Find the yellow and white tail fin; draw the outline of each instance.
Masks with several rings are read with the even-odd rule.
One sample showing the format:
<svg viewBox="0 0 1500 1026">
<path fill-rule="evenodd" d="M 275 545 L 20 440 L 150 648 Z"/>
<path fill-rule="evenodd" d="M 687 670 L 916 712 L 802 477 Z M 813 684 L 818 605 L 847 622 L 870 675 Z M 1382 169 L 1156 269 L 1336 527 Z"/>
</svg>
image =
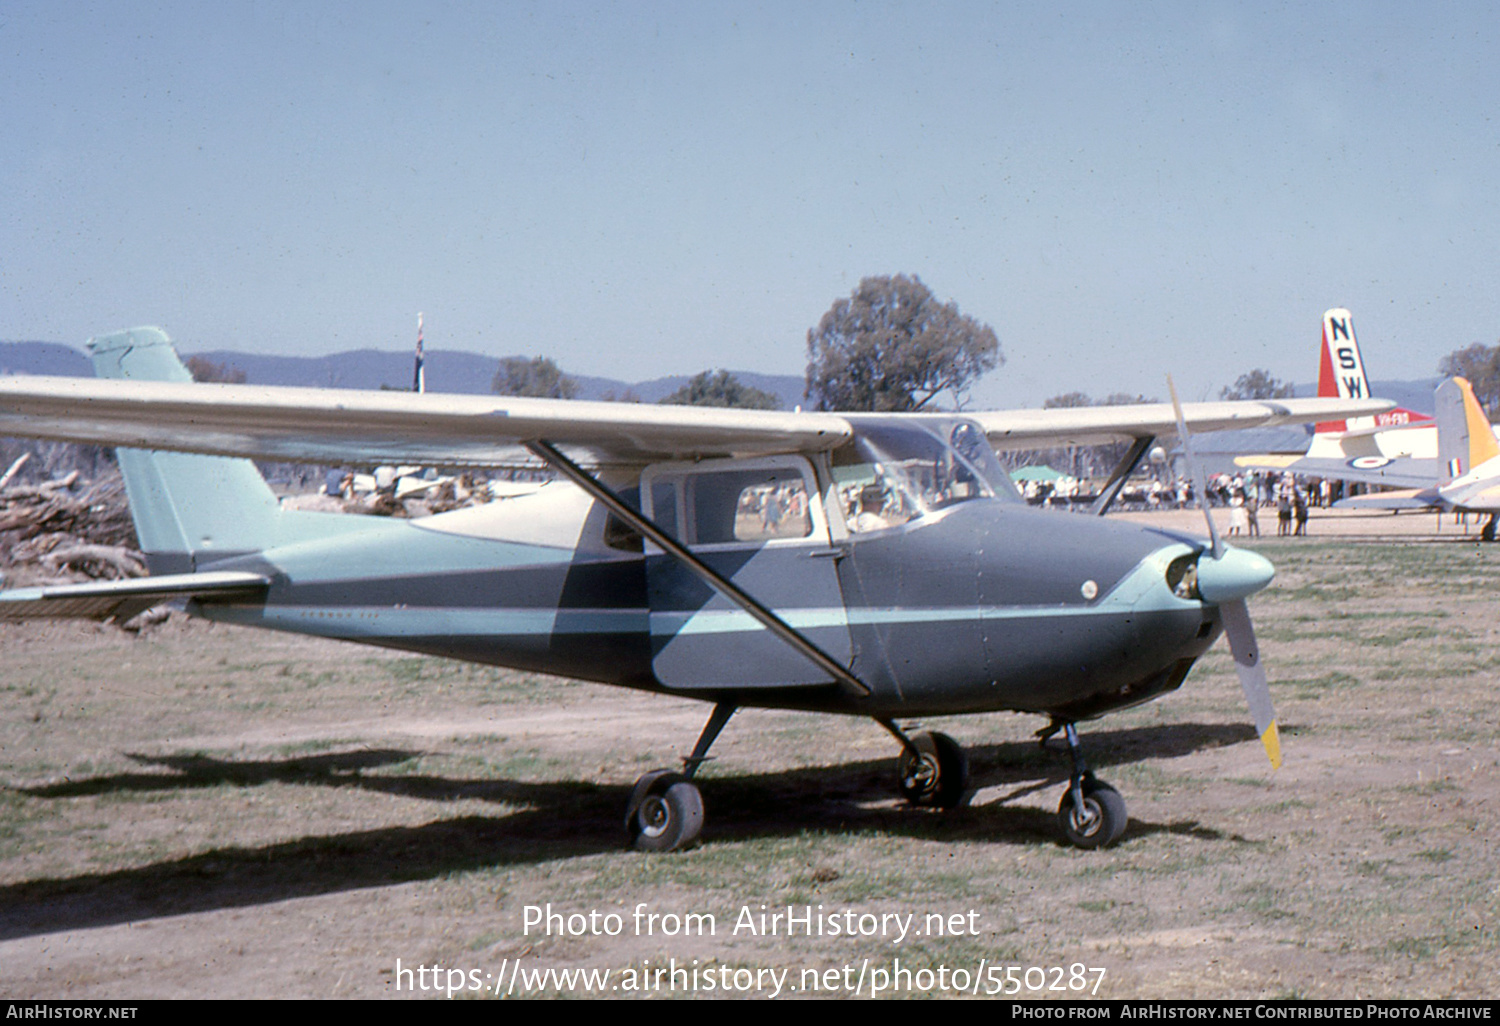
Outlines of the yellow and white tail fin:
<svg viewBox="0 0 1500 1026">
<path fill-rule="evenodd" d="M 1500 444 L 1486 414 L 1475 396 L 1470 382 L 1461 376 L 1445 380 L 1436 391 L 1439 455 L 1447 481 L 1456 479 L 1500 455 Z"/>
</svg>

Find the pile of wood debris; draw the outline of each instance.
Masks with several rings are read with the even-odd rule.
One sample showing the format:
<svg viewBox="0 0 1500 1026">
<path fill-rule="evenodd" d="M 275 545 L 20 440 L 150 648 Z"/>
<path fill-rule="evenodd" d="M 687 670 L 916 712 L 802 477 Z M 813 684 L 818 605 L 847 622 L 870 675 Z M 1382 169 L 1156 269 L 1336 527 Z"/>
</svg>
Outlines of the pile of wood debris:
<svg viewBox="0 0 1500 1026">
<path fill-rule="evenodd" d="M 5 587 L 77 582 L 95 579 L 119 579 L 144 575 L 146 571 L 128 509 L 123 482 L 118 473 L 85 483 L 77 469 L 58 479 L 37 484 L 14 483 L 15 476 L 27 460 L 23 455 L 0 479 L 0 567 Z"/>
</svg>

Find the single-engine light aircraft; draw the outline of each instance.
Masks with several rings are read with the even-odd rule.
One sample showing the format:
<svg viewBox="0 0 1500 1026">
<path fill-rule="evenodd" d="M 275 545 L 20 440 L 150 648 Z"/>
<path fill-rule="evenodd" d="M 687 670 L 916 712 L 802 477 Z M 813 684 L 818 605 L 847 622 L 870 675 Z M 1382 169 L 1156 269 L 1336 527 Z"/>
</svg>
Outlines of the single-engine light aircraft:
<svg viewBox="0 0 1500 1026">
<path fill-rule="evenodd" d="M 1087 769 L 1074 724 L 1179 688 L 1193 663 L 1226 629 L 1257 727 L 1275 763 L 1278 733 L 1244 600 L 1268 584 L 1274 569 L 1259 555 L 1167 532 L 1027 507 L 991 448 L 1134 440 L 1096 505 L 1102 513 L 1157 435 L 1360 416 L 1390 404 L 1319 399 L 982 413 L 892 415 L 748 411 L 516 398 L 195 384 L 161 330 L 143 327 L 90 341 L 98 379 L 0 378 L 0 434 L 115 445 L 150 577 L 0 592 L 0 618 L 65 615 L 121 620 L 168 598 L 211 620 L 326 636 L 702 699 L 714 708 L 684 767 L 641 776 L 625 809 L 632 844 L 644 850 L 679 850 L 697 841 L 705 814 L 693 776 L 736 709 L 755 705 L 871 717 L 900 742 L 899 791 L 912 802 L 951 808 L 965 797 L 967 770 L 963 749 L 946 734 L 909 731 L 897 719 L 1006 710 L 1039 714 L 1066 734 L 1073 770 L 1058 813 L 1065 836 L 1083 848 L 1109 844 L 1126 828 L 1124 800 Z M 394 520 L 282 509 L 251 460 L 479 467 L 541 462 L 562 478 L 526 496 L 418 519 Z"/>
</svg>

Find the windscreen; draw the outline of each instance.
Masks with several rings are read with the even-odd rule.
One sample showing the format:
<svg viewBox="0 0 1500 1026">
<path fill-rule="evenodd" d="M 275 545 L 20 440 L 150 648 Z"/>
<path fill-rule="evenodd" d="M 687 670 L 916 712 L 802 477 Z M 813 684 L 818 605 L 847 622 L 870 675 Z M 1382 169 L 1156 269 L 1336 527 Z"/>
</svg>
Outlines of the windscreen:
<svg viewBox="0 0 1500 1026">
<path fill-rule="evenodd" d="M 989 499 L 1021 500 L 994 455 L 983 432 L 972 421 L 932 418 L 919 421 L 861 417 L 855 424 L 855 440 L 834 455 L 834 477 L 839 487 L 848 526 L 858 532 L 897 526 L 927 514 L 966 501 Z"/>
</svg>

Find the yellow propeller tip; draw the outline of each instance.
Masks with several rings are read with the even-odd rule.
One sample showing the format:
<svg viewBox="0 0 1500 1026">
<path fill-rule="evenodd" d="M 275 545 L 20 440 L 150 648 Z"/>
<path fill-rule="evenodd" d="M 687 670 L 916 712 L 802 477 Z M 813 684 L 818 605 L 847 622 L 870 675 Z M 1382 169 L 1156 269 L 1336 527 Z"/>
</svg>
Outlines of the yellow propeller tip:
<svg viewBox="0 0 1500 1026">
<path fill-rule="evenodd" d="M 1278 728 L 1274 719 L 1261 736 L 1261 740 L 1270 760 L 1273 770 L 1279 769 L 1282 763 Z"/>
</svg>

